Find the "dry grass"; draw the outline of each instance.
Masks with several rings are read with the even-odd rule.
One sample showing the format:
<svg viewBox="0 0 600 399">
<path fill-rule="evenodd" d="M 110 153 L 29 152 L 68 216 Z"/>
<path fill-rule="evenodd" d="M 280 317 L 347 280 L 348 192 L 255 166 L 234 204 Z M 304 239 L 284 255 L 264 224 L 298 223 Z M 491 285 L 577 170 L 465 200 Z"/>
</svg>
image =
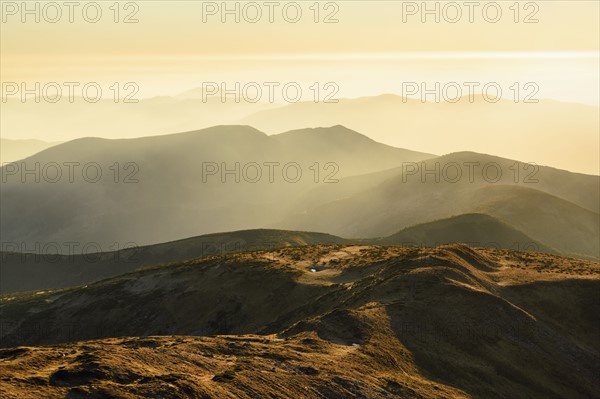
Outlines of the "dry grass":
<svg viewBox="0 0 600 399">
<path fill-rule="evenodd" d="M 1 298 L 0 309 L 7 326 L 0 337 L 0 389 L 4 398 L 464 398 L 596 398 L 600 389 L 596 371 L 600 361 L 599 327 L 595 316 L 599 305 L 599 264 L 544 254 L 470 248 L 459 244 L 435 249 L 339 245 L 317 246 L 235 254 L 146 269 L 79 288 L 61 291 Z M 67 334 L 62 327 L 70 322 L 75 327 Z M 42 334 L 31 326 L 45 326 Z M 98 322 L 108 329 L 97 331 Z"/>
</svg>

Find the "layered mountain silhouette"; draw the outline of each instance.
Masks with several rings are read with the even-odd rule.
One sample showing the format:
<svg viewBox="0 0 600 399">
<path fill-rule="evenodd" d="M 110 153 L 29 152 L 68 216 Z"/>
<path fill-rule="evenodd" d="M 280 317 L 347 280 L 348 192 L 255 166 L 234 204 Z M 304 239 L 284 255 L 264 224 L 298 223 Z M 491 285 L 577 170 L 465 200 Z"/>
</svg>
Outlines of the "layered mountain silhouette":
<svg viewBox="0 0 600 399">
<path fill-rule="evenodd" d="M 37 243 L 77 241 L 81 243 L 98 242 L 105 251 L 116 242 L 123 244 L 133 242 L 139 245 L 169 241 L 205 233 L 263 227 L 282 218 L 287 213 L 291 200 L 319 184 L 333 184 L 342 177 L 399 166 L 404 162 L 425 159 L 433 155 L 386 146 L 340 126 L 330 128 L 290 132 L 282 135 L 270 136 L 248 126 L 222 126 L 199 131 L 163 136 L 123 140 L 109 140 L 93 138 L 75 140 L 49 149 L 16 164 L 20 171 L 40 167 L 39 182 L 31 174 L 23 178 L 20 172 L 7 177 L 0 195 L 3 218 L 2 229 L 3 242 L 25 242 L 31 249 Z M 58 182 L 52 182 L 42 176 L 45 165 L 61 165 L 62 177 Z M 69 181 L 67 163 L 76 163 L 74 182 Z M 103 175 L 95 183 L 98 169 Z M 2 174 L 8 174 L 6 165 Z M 54 169 L 49 172 L 56 176 Z"/>
<path fill-rule="evenodd" d="M 600 124 L 597 107 L 542 99 L 535 103 L 516 102 L 511 99 L 502 99 L 496 102 L 491 102 L 480 95 L 460 97 L 455 104 L 441 99 L 436 103 L 430 95 L 426 101 L 389 94 L 379 96 L 350 99 L 342 99 L 337 103 L 300 102 L 258 112 L 241 120 L 243 124 L 248 124 L 270 134 L 293 129 L 341 124 L 349 128 L 363 133 L 376 140 L 403 147 L 441 154 L 466 150 L 489 153 L 523 161 L 555 166 L 564 169 L 599 175 Z M 535 148 L 536 159 L 530 159 L 531 148 Z M 567 131 L 569 139 L 564 139 Z"/>
<path fill-rule="evenodd" d="M 386 236 L 416 224 L 468 213 L 480 213 L 492 216 L 522 232 L 537 242 L 566 254 L 599 258 L 599 177 L 572 173 L 548 167 L 537 166 L 477 153 L 463 152 L 435 158 L 391 172 L 386 171 L 362 177 L 343 179 L 334 187 L 317 188 L 297 204 L 298 213 L 281 222 L 281 226 L 294 229 L 311 229 L 348 237 Z M 514 170 L 522 171 L 516 180 Z M 456 179 L 458 169 L 462 175 Z M 492 166 L 485 172 L 486 166 Z"/>
<path fill-rule="evenodd" d="M 41 397 L 234 397 L 377 398 L 404 397 L 439 398 L 590 398 L 600 389 L 596 372 L 598 361 L 598 264 L 545 254 L 471 248 L 460 244 L 431 249 L 411 247 L 335 246 L 309 246 L 208 257 L 140 270 L 81 287 L 38 293 L 19 293 L 0 297 L 3 326 L 0 336 L 1 391 L 22 398 L 34 392 Z"/>
<path fill-rule="evenodd" d="M 79 139 L 50 148 L 11 166 L 4 166 L 1 198 L 3 250 L 15 252 L 42 252 L 49 243 L 62 247 L 72 242 L 77 252 L 90 243 L 105 252 L 132 245 L 144 245 L 175 240 L 206 233 L 268 227 L 290 230 L 316 231 L 354 239 L 385 237 L 411 226 L 460 215 L 474 213 L 488 215 L 524 234 L 540 247 L 571 256 L 598 258 L 599 177 L 574 173 L 471 152 L 454 153 L 441 157 L 383 145 L 343 126 L 298 130 L 271 136 L 247 126 L 221 126 L 203 130 L 165 136 L 121 140 Z M 43 173 L 46 165 L 64 165 L 77 163 L 72 181 L 67 177 L 68 167 L 62 167 L 63 175 L 56 183 Z M 40 171 L 36 183 L 34 174 L 22 175 L 20 171 L 35 170 L 36 164 Z M 84 176 L 83 169 L 91 164 L 93 168 Z M 95 182 L 98 169 L 102 174 Z"/>
<path fill-rule="evenodd" d="M 460 152 L 439 156 L 383 145 L 343 126 L 294 130 L 270 136 L 252 127 L 234 125 L 163 136 L 116 140 L 85 138 L 57 145 L 2 167 L 0 281 L 0 391 L 15 397 L 109 398 L 185 397 L 362 398 L 416 397 L 425 398 L 590 398 L 598 391 L 598 324 L 594 318 L 598 303 L 600 178 L 475 152 Z"/>
<path fill-rule="evenodd" d="M 224 102 L 216 95 L 203 100 L 201 89 L 194 89 L 177 96 L 131 99 L 139 101 L 127 103 L 106 98 L 92 104 L 77 96 L 71 104 L 66 98 L 56 103 L 27 101 L 22 103 L 19 98 L 9 98 L 3 105 L 1 125 L 4 137 L 35 137 L 54 141 L 86 136 L 113 137 L 136 137 L 199 129 L 221 124 L 235 124 L 250 125 L 269 134 L 312 127 L 342 125 L 365 134 L 378 141 L 401 147 L 439 154 L 466 150 L 495 154 L 528 162 L 532 161 L 569 170 L 593 174 L 600 174 L 598 148 L 600 144 L 597 133 L 600 128 L 596 107 L 541 99 L 538 103 L 526 103 L 505 99 L 492 103 L 478 95 L 471 99 L 467 95 L 454 104 L 441 99 L 437 103 L 429 96 L 426 102 L 391 94 L 350 99 L 340 99 L 338 103 L 299 102 L 285 105 L 228 100 Z M 529 159 L 531 147 L 536 149 L 537 159 Z M 569 132 L 569 140 L 563 140 L 565 132 Z"/>
</svg>

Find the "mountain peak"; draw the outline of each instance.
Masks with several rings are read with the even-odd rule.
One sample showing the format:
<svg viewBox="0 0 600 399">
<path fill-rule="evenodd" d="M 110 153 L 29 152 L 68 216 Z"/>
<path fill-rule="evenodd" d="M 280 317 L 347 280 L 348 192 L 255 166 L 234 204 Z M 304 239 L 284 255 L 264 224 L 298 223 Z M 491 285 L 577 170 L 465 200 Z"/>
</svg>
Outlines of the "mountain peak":
<svg viewBox="0 0 600 399">
<path fill-rule="evenodd" d="M 352 137 L 358 140 L 361 140 L 366 142 L 375 143 L 375 141 L 368 137 L 354 130 L 353 130 L 339 124 L 328 127 L 321 127 L 297 129 L 274 135 L 273 137 L 288 139 L 292 137 L 296 138 L 298 137 L 307 138 L 309 137 L 314 138 L 318 136 L 323 138 L 340 139 L 346 139 Z"/>
</svg>

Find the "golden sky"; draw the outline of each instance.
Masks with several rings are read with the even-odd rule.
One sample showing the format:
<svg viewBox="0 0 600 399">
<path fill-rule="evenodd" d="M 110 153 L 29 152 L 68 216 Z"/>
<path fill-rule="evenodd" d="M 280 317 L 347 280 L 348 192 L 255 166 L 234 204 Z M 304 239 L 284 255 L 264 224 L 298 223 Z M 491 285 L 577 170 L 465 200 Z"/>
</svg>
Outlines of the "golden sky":
<svg viewBox="0 0 600 399">
<path fill-rule="evenodd" d="M 365 1 L 319 2 L 319 23 L 314 23 L 315 13 L 312 1 L 299 2 L 302 15 L 297 24 L 284 20 L 283 6 L 291 2 L 282 2 L 273 9 L 273 23 L 268 22 L 269 7 L 261 6 L 262 18 L 256 23 L 247 22 L 255 16 L 255 10 L 244 2 L 229 2 L 227 8 L 239 3 L 240 23 L 235 23 L 233 15 L 228 15 L 226 24 L 221 22 L 221 2 L 214 2 L 219 9 L 215 15 L 206 15 L 203 23 L 203 9 L 208 14 L 210 2 L 192 1 L 161 1 L 123 2 L 119 14 L 120 21 L 130 14 L 138 23 L 114 23 L 113 1 L 100 2 L 102 15 L 98 23 L 86 23 L 80 6 L 73 11 L 74 22 L 69 24 L 67 7 L 61 7 L 62 15 L 58 23 L 49 23 L 44 16 L 44 2 L 39 6 L 41 21 L 37 24 L 29 14 L 25 23 L 21 23 L 22 9 L 14 13 L 3 1 L 2 48 L 2 73 L 7 77 L 17 76 L 20 69 L 34 65 L 41 75 L 45 69 L 74 64 L 99 68 L 126 61 L 142 66 L 148 63 L 149 57 L 182 57 L 328 54 L 423 52 L 599 52 L 599 1 L 520 1 L 517 15 L 512 1 L 482 2 L 472 9 L 473 23 L 469 22 L 469 8 L 460 6 L 461 17 L 455 24 L 448 21 L 457 17 L 457 10 L 442 2 L 438 6 L 440 10 L 440 23 L 435 23 L 435 15 L 426 15 L 426 23 L 421 22 L 421 9 L 414 11 L 413 4 L 420 8 L 421 2 L 381 1 Z M 487 22 L 485 18 L 495 19 L 496 6 L 483 9 L 486 3 L 499 4 L 502 15 L 496 23 Z M 288 6 L 286 15 L 292 19 L 296 8 Z M 48 8 L 45 15 L 49 19 L 54 18 L 55 10 Z M 323 23 L 327 16 L 338 23 Z M 94 9 L 88 9 L 87 15 L 94 15 Z M 539 21 L 525 24 L 526 19 Z"/>
<path fill-rule="evenodd" d="M 271 8 L 264 2 L 227 2 L 227 10 L 239 9 L 239 24 L 235 20 L 235 14 L 225 14 L 226 22 L 222 22 L 224 8 L 221 2 L 181 1 L 153 1 L 121 2 L 117 16 L 112 1 L 101 1 L 98 22 L 90 23 L 84 17 L 95 19 L 96 9 L 89 6 L 83 13 L 84 2 L 72 10 L 73 23 L 69 22 L 70 8 L 61 5 L 59 22 L 48 22 L 57 18 L 57 11 L 46 2 L 38 2 L 40 23 L 34 22 L 35 14 L 23 14 L 21 2 L 3 2 L 1 34 L 1 80 L 14 82 L 51 81 L 134 81 L 140 83 L 140 96 L 173 95 L 199 85 L 201 81 L 250 81 L 257 80 L 313 81 L 347 76 L 339 92 L 344 96 L 351 97 L 388 92 L 385 82 L 397 80 L 401 73 L 406 79 L 479 79 L 514 81 L 533 75 L 545 81 L 545 93 L 551 98 L 597 104 L 600 1 L 521 1 L 516 8 L 513 1 L 478 2 L 471 8 L 464 2 L 428 2 L 425 10 L 420 2 L 386 1 L 321 1 L 316 5 L 314 1 L 279 2 Z M 439 23 L 434 13 L 423 13 L 434 8 L 438 7 Z M 257 23 L 250 23 L 257 15 L 257 9 L 262 14 Z M 573 82 L 565 80 L 565 75 L 575 78 Z M 123 23 L 127 17 L 136 23 Z M 302 14 L 296 19 L 298 7 Z"/>
</svg>

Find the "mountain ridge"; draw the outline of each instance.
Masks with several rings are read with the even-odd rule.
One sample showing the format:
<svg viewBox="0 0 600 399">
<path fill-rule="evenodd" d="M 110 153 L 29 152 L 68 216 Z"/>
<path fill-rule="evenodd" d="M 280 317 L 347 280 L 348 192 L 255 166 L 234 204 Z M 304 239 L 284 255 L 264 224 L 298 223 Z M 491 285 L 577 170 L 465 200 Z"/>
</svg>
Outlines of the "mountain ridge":
<svg viewBox="0 0 600 399">
<path fill-rule="evenodd" d="M 109 278 L 144 267 L 236 252 L 269 250 L 294 246 L 343 244 L 433 247 L 454 243 L 466 243 L 476 247 L 498 248 L 559 254 L 560 252 L 534 240 L 511 226 L 487 214 L 466 214 L 410 226 L 387 237 L 366 239 L 347 239 L 324 233 L 265 229 L 255 229 L 208 234 L 174 241 L 101 253 L 87 253 L 83 255 L 61 255 L 12 252 L 0 251 L 0 273 L 3 277 L 0 283 L 0 294 L 62 288 L 78 286 Z"/>
<path fill-rule="evenodd" d="M 26 397 L 34 389 L 42 397 L 107 395 L 137 398 L 164 396 L 164 392 L 221 397 L 227 392 L 246 399 L 268 391 L 275 397 L 355 397 L 383 398 L 407 394 L 428 398 L 587 398 L 599 389 L 594 367 L 598 361 L 598 327 L 592 310 L 598 308 L 598 263 L 567 259 L 547 254 L 471 248 L 463 244 L 434 248 L 381 247 L 361 245 L 335 245 L 302 247 L 218 256 L 143 269 L 78 288 L 34 294 L 25 293 L 0 297 L 0 306 L 5 324 L 0 336 L 1 389 Z M 160 357 L 159 365 L 150 370 L 140 366 Z"/>
</svg>

